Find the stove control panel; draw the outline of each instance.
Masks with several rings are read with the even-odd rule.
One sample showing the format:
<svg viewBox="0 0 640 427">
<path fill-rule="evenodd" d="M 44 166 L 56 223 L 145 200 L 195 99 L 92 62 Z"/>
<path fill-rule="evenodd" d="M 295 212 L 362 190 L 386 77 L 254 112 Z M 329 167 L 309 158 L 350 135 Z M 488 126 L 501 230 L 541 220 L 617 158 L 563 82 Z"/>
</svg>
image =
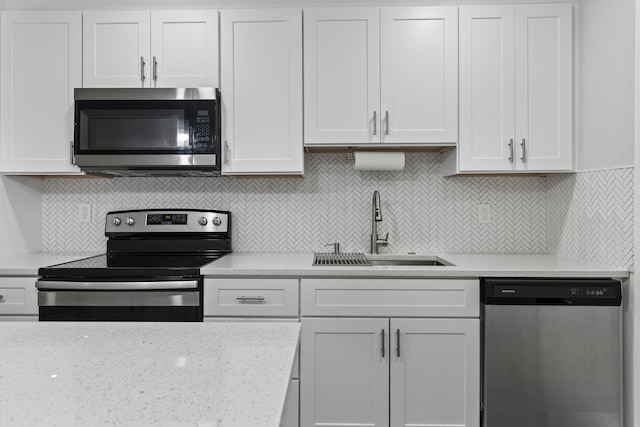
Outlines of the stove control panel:
<svg viewBox="0 0 640 427">
<path fill-rule="evenodd" d="M 175 209 L 157 210 L 137 210 L 108 212 L 106 220 L 105 229 L 105 235 L 112 235 L 138 233 L 191 233 L 195 234 L 206 233 L 228 233 L 230 229 L 230 212 L 210 210 L 181 210 Z"/>
</svg>

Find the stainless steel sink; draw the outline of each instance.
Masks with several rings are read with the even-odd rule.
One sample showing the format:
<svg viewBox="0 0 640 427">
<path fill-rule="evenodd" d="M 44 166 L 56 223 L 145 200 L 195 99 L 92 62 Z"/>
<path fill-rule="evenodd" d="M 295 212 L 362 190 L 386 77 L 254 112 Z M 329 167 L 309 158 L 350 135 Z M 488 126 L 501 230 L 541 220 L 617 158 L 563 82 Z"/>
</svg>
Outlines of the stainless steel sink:
<svg viewBox="0 0 640 427">
<path fill-rule="evenodd" d="M 390 255 L 386 254 L 382 255 L 374 254 L 350 253 L 315 253 L 313 266 L 430 266 L 454 266 L 451 262 L 436 256 L 416 255 L 411 254 L 401 255 Z"/>
<path fill-rule="evenodd" d="M 446 260 L 436 256 L 414 255 L 365 255 L 365 256 L 371 265 L 394 266 L 452 266 L 455 265 Z"/>
</svg>

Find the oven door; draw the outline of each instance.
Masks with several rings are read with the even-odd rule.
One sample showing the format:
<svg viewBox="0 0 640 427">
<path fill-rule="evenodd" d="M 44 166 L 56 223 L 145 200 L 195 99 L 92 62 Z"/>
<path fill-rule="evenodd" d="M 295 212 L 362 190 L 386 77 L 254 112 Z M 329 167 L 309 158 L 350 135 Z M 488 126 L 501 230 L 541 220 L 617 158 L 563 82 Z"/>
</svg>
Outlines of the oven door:
<svg viewBox="0 0 640 427">
<path fill-rule="evenodd" d="M 182 280 L 121 280 L 115 281 L 99 280 L 83 281 L 39 279 L 36 283 L 38 290 L 39 321 L 152 321 L 156 322 L 179 321 L 203 321 L 202 298 L 202 278 L 190 278 Z"/>
</svg>

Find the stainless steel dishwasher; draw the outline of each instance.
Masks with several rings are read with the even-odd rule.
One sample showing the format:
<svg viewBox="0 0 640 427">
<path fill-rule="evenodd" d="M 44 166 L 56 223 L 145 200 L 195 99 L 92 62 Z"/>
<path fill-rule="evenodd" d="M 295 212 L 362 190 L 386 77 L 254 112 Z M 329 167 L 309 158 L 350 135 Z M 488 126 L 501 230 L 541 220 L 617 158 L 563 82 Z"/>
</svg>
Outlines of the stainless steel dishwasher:
<svg viewBox="0 0 640 427">
<path fill-rule="evenodd" d="M 622 416 L 621 286 L 619 281 L 608 279 L 496 279 L 482 279 L 482 367 L 483 371 L 482 418 L 484 427 L 622 427 Z"/>
</svg>

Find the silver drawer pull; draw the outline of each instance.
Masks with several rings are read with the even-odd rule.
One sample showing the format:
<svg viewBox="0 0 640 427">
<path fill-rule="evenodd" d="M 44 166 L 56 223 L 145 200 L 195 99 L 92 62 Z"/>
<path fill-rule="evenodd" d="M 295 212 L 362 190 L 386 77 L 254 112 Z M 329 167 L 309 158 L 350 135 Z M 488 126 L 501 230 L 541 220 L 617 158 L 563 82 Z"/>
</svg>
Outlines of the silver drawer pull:
<svg viewBox="0 0 640 427">
<path fill-rule="evenodd" d="M 239 296 L 235 299 L 240 302 L 248 302 L 246 303 L 253 302 L 263 302 L 265 301 L 265 297 L 261 296 Z"/>
</svg>

